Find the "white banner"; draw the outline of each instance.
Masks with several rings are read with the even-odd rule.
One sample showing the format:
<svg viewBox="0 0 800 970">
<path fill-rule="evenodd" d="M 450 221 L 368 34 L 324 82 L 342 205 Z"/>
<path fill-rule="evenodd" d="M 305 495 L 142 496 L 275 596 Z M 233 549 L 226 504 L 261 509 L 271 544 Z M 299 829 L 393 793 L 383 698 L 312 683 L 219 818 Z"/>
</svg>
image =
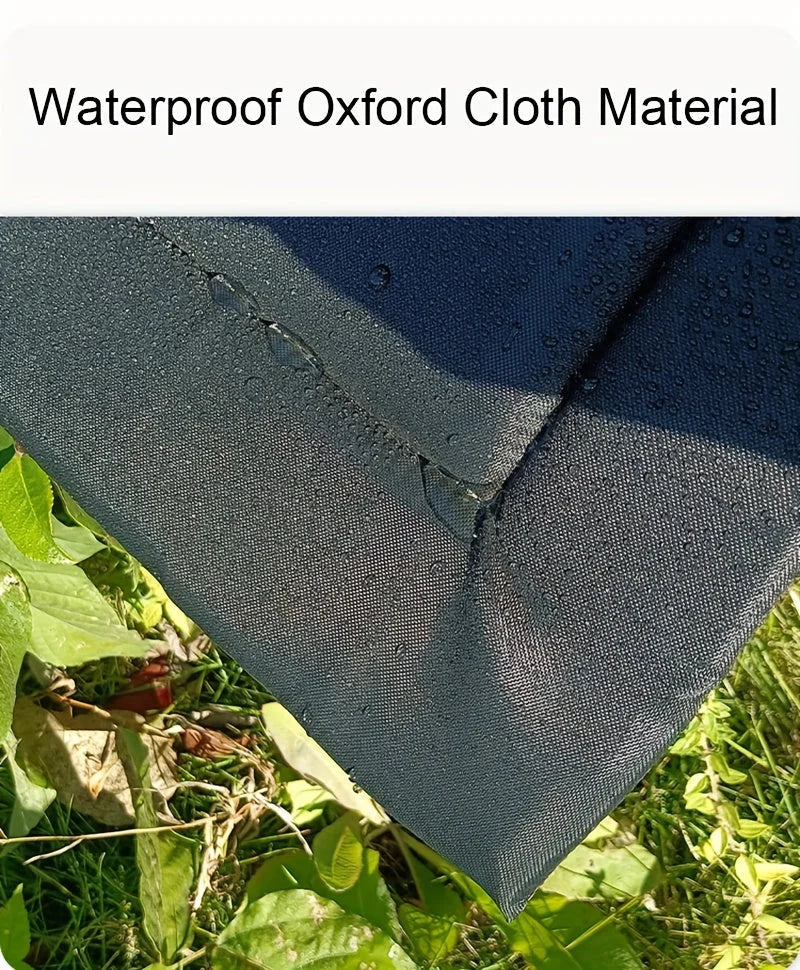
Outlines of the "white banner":
<svg viewBox="0 0 800 970">
<path fill-rule="evenodd" d="M 391 214 L 790 213 L 800 208 L 800 64 L 796 16 L 785 4 L 670 4 L 670 12 L 645 13 L 632 4 L 604 4 L 608 17 L 576 16 L 583 4 L 566 4 L 560 21 L 536 22 L 536 5 L 524 15 L 505 5 L 501 13 L 520 22 L 503 24 L 462 4 L 462 16 L 404 4 L 347 16 L 348 6 L 334 24 L 329 11 L 301 24 L 280 23 L 248 4 L 237 4 L 225 21 L 200 2 L 190 23 L 180 23 L 183 4 L 74 5 L 37 4 L 34 12 L 15 1 L 0 35 L 0 211 L 6 214 Z"/>
</svg>

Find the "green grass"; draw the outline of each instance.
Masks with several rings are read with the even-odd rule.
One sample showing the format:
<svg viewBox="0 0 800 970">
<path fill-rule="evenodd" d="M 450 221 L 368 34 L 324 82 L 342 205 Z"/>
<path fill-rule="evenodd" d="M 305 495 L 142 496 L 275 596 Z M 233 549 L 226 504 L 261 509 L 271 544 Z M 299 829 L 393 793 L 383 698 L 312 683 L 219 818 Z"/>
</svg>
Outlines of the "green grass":
<svg viewBox="0 0 800 970">
<path fill-rule="evenodd" d="M 761 837 L 742 841 L 744 849 L 768 860 L 800 866 L 800 696 L 800 618 L 790 597 L 786 595 L 744 650 L 731 674 L 712 696 L 728 711 L 728 737 L 714 745 L 732 769 L 743 772 L 744 780 L 734 785 L 718 780 L 721 803 L 733 806 L 740 816 L 760 820 L 771 828 Z M 715 950 L 741 938 L 740 926 L 751 904 L 731 869 L 732 856 L 715 865 L 696 858 L 696 847 L 706 839 L 718 822 L 717 817 L 686 810 L 682 793 L 688 776 L 703 769 L 703 759 L 672 754 L 655 767 L 637 790 L 627 798 L 616 814 L 630 820 L 639 839 L 659 857 L 668 877 L 654 892 L 652 909 L 639 906 L 626 913 L 625 924 L 638 941 L 650 967 L 683 970 L 714 965 Z M 797 942 L 753 933 L 743 940 L 739 967 L 758 967 L 768 962 L 789 963 L 800 947 Z M 790 923 L 800 923 L 800 879 L 777 883 L 767 910 Z"/>
<path fill-rule="evenodd" d="M 690 970 L 714 967 L 727 950 L 735 967 L 787 966 L 800 943 L 753 926 L 748 930 L 747 919 L 764 912 L 790 923 L 800 924 L 800 878 L 774 882 L 766 901 L 744 889 L 733 868 L 739 856 L 800 866 L 800 615 L 787 595 L 746 648 L 729 677 L 712 696 L 712 713 L 705 714 L 706 747 L 701 754 L 670 753 L 614 813 L 626 838 L 636 838 L 658 857 L 666 877 L 648 896 L 620 905 L 600 903 L 624 928 L 646 967 L 661 970 Z M 0 902 L 22 882 L 36 945 L 31 964 L 56 970 L 140 970 L 149 964 L 139 942 L 140 916 L 134 839 L 125 837 L 86 842 L 34 862 L 32 857 L 66 848 L 63 844 L 37 842 L 6 848 L 0 858 Z M 241 902 L 247 878 L 270 850 L 297 844 L 278 816 L 262 809 L 231 828 L 217 827 L 221 860 L 197 917 L 196 955 L 186 966 L 207 968 L 202 946 L 229 923 Z M 214 648 L 183 677 L 177 700 L 181 712 L 213 706 L 253 718 L 251 758 L 279 773 L 286 772 L 259 723 L 257 715 L 270 693 Z M 240 807 L 236 799 L 252 785 L 253 763 L 234 754 L 217 760 L 183 754 L 179 768 L 180 789 L 171 803 L 177 818 L 189 820 L 225 809 L 232 818 Z M 522 967 L 524 961 L 510 950 L 504 934 L 473 905 L 456 948 L 439 966 L 453 970 Z M 92 663 L 74 673 L 78 696 L 90 702 L 111 694 L 132 668 L 128 660 Z M 402 853 L 388 831 L 377 838 L 384 878 L 399 898 L 408 898 L 414 891 Z M 55 802 L 33 834 L 78 836 L 100 831 L 104 827 Z M 687 809 L 683 793 L 688 777 L 706 772 L 710 801 L 703 811 Z M 699 849 L 716 827 L 729 829 L 732 844 L 718 861 L 701 857 Z M 11 811 L 13 796 L 7 768 L 0 765 L 0 825 Z M 766 823 L 764 833 L 745 839 L 734 831 L 737 816 Z M 332 805 L 311 828 L 317 830 L 337 813 Z M 720 756 L 724 761 L 728 782 L 717 771 Z M 187 833 L 203 845 L 202 829 Z"/>
</svg>

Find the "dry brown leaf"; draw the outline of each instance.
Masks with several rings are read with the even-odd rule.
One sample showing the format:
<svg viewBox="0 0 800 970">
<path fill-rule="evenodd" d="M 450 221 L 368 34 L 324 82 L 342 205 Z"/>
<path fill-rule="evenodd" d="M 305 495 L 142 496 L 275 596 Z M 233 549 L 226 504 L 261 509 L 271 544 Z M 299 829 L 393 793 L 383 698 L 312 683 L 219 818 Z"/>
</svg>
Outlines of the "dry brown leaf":
<svg viewBox="0 0 800 970">
<path fill-rule="evenodd" d="M 247 753 L 246 746 L 217 730 L 199 726 L 189 726 L 182 732 L 181 739 L 184 750 L 188 753 L 207 759 L 226 757 L 232 754 L 240 754 Z"/>
<path fill-rule="evenodd" d="M 176 789 L 175 754 L 169 736 L 144 730 L 144 719 L 129 712 L 120 712 L 112 718 L 98 713 L 85 713 L 72 717 L 70 710 L 54 713 L 39 706 L 29 698 L 21 697 L 15 706 L 13 730 L 19 740 L 18 757 L 28 773 L 45 780 L 61 801 L 109 826 L 126 826 L 135 823 L 135 814 L 126 759 L 119 756 L 117 724 L 140 732 L 150 755 L 150 779 L 156 794 L 156 804 L 160 814 L 168 816 L 167 801 Z"/>
<path fill-rule="evenodd" d="M 201 633 L 188 642 L 184 642 L 173 626 L 163 620 L 158 627 L 159 631 L 162 635 L 167 646 L 167 650 L 174 660 L 185 663 L 196 663 L 207 653 L 211 646 L 211 642 L 209 637 Z M 153 657 L 164 653 L 163 645 L 150 652 Z"/>
</svg>

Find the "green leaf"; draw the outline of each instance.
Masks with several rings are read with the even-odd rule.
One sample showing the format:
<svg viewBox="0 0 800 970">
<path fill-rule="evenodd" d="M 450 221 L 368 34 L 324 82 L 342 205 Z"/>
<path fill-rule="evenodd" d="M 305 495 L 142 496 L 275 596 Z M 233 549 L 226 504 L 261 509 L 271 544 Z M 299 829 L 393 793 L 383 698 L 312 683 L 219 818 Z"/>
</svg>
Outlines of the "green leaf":
<svg viewBox="0 0 800 970">
<path fill-rule="evenodd" d="M 428 846 L 403 829 L 402 837 L 406 844 L 419 856 L 427 861 L 432 867 L 445 874 L 464 896 L 477 904 L 490 919 L 501 925 L 506 923 L 504 915 L 496 904 L 481 886 Z"/>
<path fill-rule="evenodd" d="M 415 964 L 393 939 L 358 916 L 346 912 L 334 902 L 306 889 L 292 889 L 270 893 L 249 904 L 221 933 L 212 955 L 212 970 L 343 970 L 362 970 L 366 966 L 373 970 L 416 970 Z"/>
<path fill-rule="evenodd" d="M 14 786 L 15 798 L 10 821 L 8 827 L 8 837 L 15 838 L 27 835 L 41 819 L 56 796 L 54 789 L 41 785 L 30 779 L 18 762 L 16 756 L 17 740 L 13 733 L 9 730 L 4 743 L 7 756 L 7 761 Z"/>
<path fill-rule="evenodd" d="M 53 563 L 63 563 L 66 557 L 54 541 L 51 522 L 53 492 L 49 478 L 29 455 L 16 455 L 0 469 L 0 523 L 15 546 L 22 554 L 36 560 Z"/>
<path fill-rule="evenodd" d="M 724 854 L 727 850 L 729 842 L 727 831 L 721 826 L 717 826 L 710 834 L 709 838 L 699 846 L 699 850 L 702 855 L 708 862 L 712 864 L 718 861 Z"/>
<path fill-rule="evenodd" d="M 730 766 L 724 756 L 719 752 L 715 752 L 708 756 L 708 762 L 710 766 L 726 784 L 735 785 L 743 782 L 748 778 L 747 774 Z"/>
<path fill-rule="evenodd" d="M 742 947 L 734 943 L 729 943 L 719 949 L 720 959 L 714 965 L 713 970 L 738 970 L 740 962 L 744 955 L 744 951 Z"/>
<path fill-rule="evenodd" d="M 0 451 L 4 451 L 8 448 L 14 448 L 14 439 L 4 428 L 0 427 Z"/>
<path fill-rule="evenodd" d="M 334 900 L 344 911 L 358 915 L 399 941 L 402 935 L 393 899 L 379 870 L 380 854 L 372 849 L 365 849 L 364 866 L 358 880 L 354 886 L 341 892 L 335 892 L 321 878 L 312 857 L 301 848 L 280 850 L 268 855 L 263 864 L 252 877 L 247 886 L 248 900 L 253 901 L 269 893 L 293 888 L 310 889 L 320 896 Z"/>
<path fill-rule="evenodd" d="M 364 846 L 356 813 L 348 812 L 318 833 L 315 838 L 312 846 L 315 864 L 323 881 L 334 891 L 343 891 L 355 885 L 362 871 L 364 862 Z"/>
<path fill-rule="evenodd" d="M 708 791 L 710 780 L 708 776 L 705 772 L 698 772 L 689 777 L 686 782 L 684 788 L 684 795 L 689 796 L 698 792 Z"/>
<path fill-rule="evenodd" d="M 583 844 L 591 846 L 597 846 L 614 837 L 619 831 L 619 824 L 612 816 L 606 816 L 583 840 Z"/>
<path fill-rule="evenodd" d="M 126 552 L 117 541 L 113 539 L 99 522 L 91 516 L 57 483 L 53 483 L 56 492 L 61 502 L 64 511 L 75 524 L 82 526 L 99 538 L 107 545 L 122 553 Z"/>
<path fill-rule="evenodd" d="M 31 947 L 31 941 L 28 917 L 20 884 L 11 897 L 0 910 L 0 966 L 5 970 L 6 966 L 12 970 L 30 970 L 29 964 L 24 961 Z"/>
<path fill-rule="evenodd" d="M 512 947 L 538 968 L 554 970 L 640 970 L 641 962 L 613 919 L 606 916 L 591 903 L 575 901 L 551 893 L 537 893 L 520 916 L 513 920 L 506 931 Z"/>
<path fill-rule="evenodd" d="M 752 895 L 757 895 L 760 887 L 759 880 L 754 864 L 750 858 L 743 855 L 737 857 L 734 866 L 734 871 L 737 878 L 744 888 L 748 890 Z"/>
<path fill-rule="evenodd" d="M 789 923 L 773 915 L 764 913 L 755 918 L 755 922 L 770 933 L 788 936 L 800 935 L 800 928 Z"/>
<path fill-rule="evenodd" d="M 16 684 L 25 653 L 31 648 L 32 630 L 30 599 L 27 588 L 18 572 L 6 562 L 0 561 L 0 738 L 5 738 L 10 730 L 16 694 Z"/>
<path fill-rule="evenodd" d="M 292 819 L 297 826 L 301 828 L 314 822 L 323 812 L 326 804 L 333 800 L 333 796 L 330 792 L 318 785 L 301 778 L 285 782 L 284 787 L 291 803 L 291 811 Z"/>
<path fill-rule="evenodd" d="M 465 919 L 466 907 L 462 898 L 409 852 L 408 862 L 419 896 L 420 908 L 407 904 L 401 906 L 398 912 L 401 924 L 409 937 L 417 954 L 424 962 L 431 964 L 447 955 L 456 945 L 460 936 L 460 923 Z"/>
<path fill-rule="evenodd" d="M 582 970 L 581 966 L 556 937 L 532 913 L 525 910 L 509 924 L 504 929 L 510 945 L 514 951 L 522 955 L 530 966 L 537 968 L 545 966 L 549 970 Z"/>
<path fill-rule="evenodd" d="M 685 797 L 685 803 L 687 810 L 694 811 L 698 811 L 706 815 L 714 815 L 716 811 L 716 805 L 710 796 L 700 792 L 694 792 Z"/>
<path fill-rule="evenodd" d="M 90 530 L 81 525 L 66 525 L 54 516 L 51 516 L 52 533 L 55 542 L 66 557 L 74 563 L 78 563 L 90 557 L 105 547 Z"/>
<path fill-rule="evenodd" d="M 458 943 L 460 936 L 460 928 L 453 920 L 426 912 L 410 904 L 402 904 L 399 908 L 398 913 L 401 924 L 412 944 L 415 955 L 425 964 L 434 965 L 449 954 Z"/>
<path fill-rule="evenodd" d="M 408 861 L 412 876 L 418 892 L 422 909 L 435 915 L 461 921 L 465 914 L 465 906 L 460 896 L 448 886 L 444 882 L 442 878 L 435 877 L 431 870 L 409 853 Z"/>
<path fill-rule="evenodd" d="M 320 880 L 312 856 L 302 849 L 294 848 L 278 850 L 269 854 L 263 863 L 247 883 L 247 896 L 250 903 L 269 893 L 292 888 L 313 889 L 321 895 L 330 894 L 330 889 L 322 882 L 324 891 L 320 893 L 315 887 L 314 883 Z"/>
<path fill-rule="evenodd" d="M 70 666 L 107 656 L 139 656 L 146 651 L 147 645 L 137 634 L 122 625 L 117 615 L 79 567 L 72 564 L 55 564 L 36 561 L 20 554 L 0 526 L 0 560 L 5 561 L 17 571 L 28 589 L 32 624 L 30 650 L 43 661 L 61 666 Z"/>
<path fill-rule="evenodd" d="M 196 844 L 183 836 L 169 831 L 156 832 L 139 832 L 136 836 L 136 855 L 140 876 L 139 894 L 143 915 L 143 928 L 164 963 L 170 963 L 188 940 L 191 922 L 189 900 L 197 869 Z M 134 796 L 137 826 L 142 829 L 158 826 L 158 818 L 153 804 L 147 748 L 139 735 L 129 730 L 121 730 L 119 735 L 123 738 L 132 765 L 134 785 L 138 781 Z"/>
<path fill-rule="evenodd" d="M 745 819 L 740 819 L 736 831 L 743 839 L 756 839 L 769 834 L 772 828 L 767 824 L 756 820 L 743 818 Z"/>
<path fill-rule="evenodd" d="M 791 880 L 800 870 L 797 866 L 789 864 L 764 862 L 754 862 L 754 869 L 758 879 L 762 881 L 785 880 Z"/>
<path fill-rule="evenodd" d="M 573 899 L 603 898 L 610 900 L 618 900 L 641 895 L 654 887 L 661 878 L 661 871 L 656 857 L 638 843 L 622 847 L 608 846 L 601 850 L 582 845 L 573 850 L 543 883 L 542 889 Z"/>
<path fill-rule="evenodd" d="M 278 748 L 284 761 L 298 773 L 329 791 L 343 807 L 357 812 L 359 816 L 377 825 L 388 823 L 388 817 L 367 793 L 355 788 L 347 773 L 307 733 L 293 716 L 280 704 L 274 702 L 262 706 L 262 716 L 266 729 Z"/>
</svg>

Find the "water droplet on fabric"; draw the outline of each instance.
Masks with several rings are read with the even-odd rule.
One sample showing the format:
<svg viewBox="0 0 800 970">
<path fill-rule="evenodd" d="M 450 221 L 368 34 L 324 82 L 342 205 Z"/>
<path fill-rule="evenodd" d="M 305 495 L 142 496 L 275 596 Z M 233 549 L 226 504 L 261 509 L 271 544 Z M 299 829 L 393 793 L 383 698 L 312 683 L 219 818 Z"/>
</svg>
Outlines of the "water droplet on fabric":
<svg viewBox="0 0 800 970">
<path fill-rule="evenodd" d="M 258 376 L 248 377 L 244 384 L 244 393 L 246 398 L 253 402 L 258 402 L 264 399 L 266 392 L 266 385 L 264 380 Z"/>
<path fill-rule="evenodd" d="M 463 483 L 442 471 L 424 459 L 420 459 L 420 465 L 425 498 L 428 505 L 435 515 L 456 537 L 468 542 L 472 539 L 476 514 L 480 503 L 478 499 L 471 495 Z"/>
<path fill-rule="evenodd" d="M 744 231 L 742 227 L 736 227 L 736 228 L 727 233 L 723 240 L 725 246 L 733 248 L 737 246 L 742 242 L 744 235 Z"/>
<path fill-rule="evenodd" d="M 270 326 L 267 330 L 269 346 L 275 360 L 280 366 L 297 371 L 305 371 L 317 375 L 322 373 L 321 365 L 315 359 L 311 350 L 303 346 L 283 333 L 276 326 Z"/>
<path fill-rule="evenodd" d="M 256 299 L 250 295 L 239 281 L 224 274 L 216 274 L 208 278 L 208 285 L 212 300 L 225 309 L 231 310 L 241 316 L 248 316 L 257 314 L 259 308 Z"/>
<path fill-rule="evenodd" d="M 370 288 L 376 291 L 384 290 L 390 285 L 392 278 L 391 270 L 386 264 L 377 264 L 371 271 L 369 275 L 368 281 Z"/>
</svg>

